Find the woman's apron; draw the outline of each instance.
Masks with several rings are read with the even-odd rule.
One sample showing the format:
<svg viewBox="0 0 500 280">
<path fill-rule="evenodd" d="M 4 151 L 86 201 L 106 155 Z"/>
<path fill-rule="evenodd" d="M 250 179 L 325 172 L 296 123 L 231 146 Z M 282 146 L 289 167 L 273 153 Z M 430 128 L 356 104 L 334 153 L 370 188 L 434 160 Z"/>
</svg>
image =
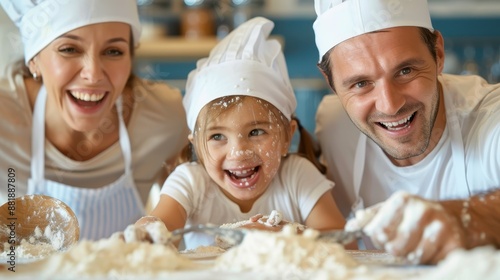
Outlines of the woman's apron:
<svg viewBox="0 0 500 280">
<path fill-rule="evenodd" d="M 119 140 L 125 163 L 125 173 L 113 183 L 99 188 L 90 189 L 72 186 L 45 179 L 45 107 L 47 96 L 46 90 L 43 85 L 36 99 L 33 116 L 31 177 L 28 181 L 28 194 L 42 194 L 54 197 L 66 203 L 76 214 L 80 227 L 80 239 L 95 240 L 108 237 L 115 232 L 124 230 L 130 224 L 135 223 L 144 213 L 144 207 L 134 183 L 131 168 L 131 150 L 129 137 L 122 114 L 122 98 L 118 98 L 116 104 L 119 121 Z"/>
</svg>

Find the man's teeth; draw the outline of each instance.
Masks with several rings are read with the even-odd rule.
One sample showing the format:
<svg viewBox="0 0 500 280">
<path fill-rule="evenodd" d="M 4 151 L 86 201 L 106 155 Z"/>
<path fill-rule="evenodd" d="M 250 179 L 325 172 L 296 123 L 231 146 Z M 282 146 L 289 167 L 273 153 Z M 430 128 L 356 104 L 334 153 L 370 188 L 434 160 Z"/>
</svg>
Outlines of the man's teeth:
<svg viewBox="0 0 500 280">
<path fill-rule="evenodd" d="M 398 126 L 404 124 L 410 120 L 413 115 L 413 114 L 409 116 L 396 122 L 381 122 L 381 124 L 382 124 L 388 128 L 390 128 Z"/>
<path fill-rule="evenodd" d="M 105 93 L 96 94 L 92 94 L 80 92 L 71 91 L 70 93 L 74 98 L 85 101 L 92 101 L 94 102 L 99 101 L 103 99 L 105 95 Z"/>
<path fill-rule="evenodd" d="M 231 171 L 229 171 L 229 172 L 234 175 L 239 176 L 244 176 L 251 172 L 252 172 L 256 169 L 254 168 L 256 167 L 245 170 Z"/>
</svg>

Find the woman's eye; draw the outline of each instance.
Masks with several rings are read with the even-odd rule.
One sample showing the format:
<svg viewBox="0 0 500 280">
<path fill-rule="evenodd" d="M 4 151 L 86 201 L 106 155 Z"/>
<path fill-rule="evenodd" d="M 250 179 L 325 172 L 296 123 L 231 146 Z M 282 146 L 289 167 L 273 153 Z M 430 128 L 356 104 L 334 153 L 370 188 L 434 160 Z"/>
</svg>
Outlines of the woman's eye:
<svg viewBox="0 0 500 280">
<path fill-rule="evenodd" d="M 265 131 L 261 129 L 255 129 L 250 132 L 250 136 L 257 136 L 261 135 L 265 133 Z"/>
<path fill-rule="evenodd" d="M 117 49 L 110 49 L 106 51 L 106 53 L 105 51 L 106 55 L 117 56 L 123 55 L 123 52 Z"/>
<path fill-rule="evenodd" d="M 75 48 L 71 47 L 67 47 L 59 49 L 59 52 L 63 53 L 72 54 L 70 53 L 75 53 L 77 52 Z"/>
</svg>

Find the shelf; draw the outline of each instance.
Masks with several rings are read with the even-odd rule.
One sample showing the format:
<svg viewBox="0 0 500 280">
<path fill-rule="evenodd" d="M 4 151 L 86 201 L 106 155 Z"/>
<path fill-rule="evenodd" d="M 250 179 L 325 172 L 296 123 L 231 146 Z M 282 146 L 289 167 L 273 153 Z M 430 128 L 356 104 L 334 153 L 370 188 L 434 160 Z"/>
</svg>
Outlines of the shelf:
<svg viewBox="0 0 500 280">
<path fill-rule="evenodd" d="M 475 1 L 448 1 L 442 1 L 429 2 L 429 9 L 432 17 L 454 18 L 455 17 L 479 18 L 486 17 L 500 17 L 500 2 L 494 1 L 477 0 Z"/>
<path fill-rule="evenodd" d="M 141 41 L 135 54 L 136 58 L 147 59 L 164 58 L 175 59 L 194 59 L 203 57 L 208 55 L 210 51 L 218 42 L 217 38 L 191 39 L 187 39 L 179 37 L 165 37 L 167 38 L 149 39 Z"/>
<path fill-rule="evenodd" d="M 429 9 L 432 17 L 445 18 L 449 18 L 464 17 L 469 18 L 500 17 L 500 0 L 428 0 Z M 264 16 L 282 18 L 296 18 L 300 17 L 305 18 L 316 18 L 316 14 L 313 5 L 307 1 L 291 0 L 272 0 L 266 7 L 263 14 Z"/>
<path fill-rule="evenodd" d="M 210 51 L 219 41 L 216 37 L 212 37 L 199 39 L 188 39 L 180 37 L 163 37 L 165 38 L 149 39 L 141 41 L 138 48 L 135 53 L 135 57 L 139 59 L 164 59 L 177 60 L 196 59 L 208 56 Z M 282 36 L 276 36 L 274 35 L 270 38 L 278 40 L 284 47 L 284 40 Z"/>
</svg>

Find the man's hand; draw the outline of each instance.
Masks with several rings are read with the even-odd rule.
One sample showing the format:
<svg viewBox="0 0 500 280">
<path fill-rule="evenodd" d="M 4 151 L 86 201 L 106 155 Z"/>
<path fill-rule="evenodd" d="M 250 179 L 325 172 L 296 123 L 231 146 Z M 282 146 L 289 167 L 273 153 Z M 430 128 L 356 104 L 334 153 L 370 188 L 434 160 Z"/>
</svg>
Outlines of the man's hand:
<svg viewBox="0 0 500 280">
<path fill-rule="evenodd" d="M 371 238 L 374 245 L 396 256 L 404 257 L 416 264 L 434 264 L 443 259 L 451 251 L 458 248 L 465 248 L 465 233 L 461 222 L 444 208 L 440 203 L 426 200 L 404 192 L 397 192 L 384 202 L 356 213 L 356 218 L 347 222 L 346 229 L 351 230 L 360 228 Z"/>
</svg>

